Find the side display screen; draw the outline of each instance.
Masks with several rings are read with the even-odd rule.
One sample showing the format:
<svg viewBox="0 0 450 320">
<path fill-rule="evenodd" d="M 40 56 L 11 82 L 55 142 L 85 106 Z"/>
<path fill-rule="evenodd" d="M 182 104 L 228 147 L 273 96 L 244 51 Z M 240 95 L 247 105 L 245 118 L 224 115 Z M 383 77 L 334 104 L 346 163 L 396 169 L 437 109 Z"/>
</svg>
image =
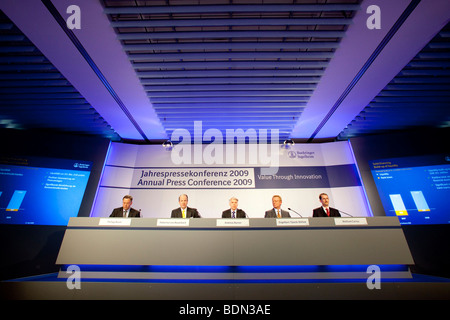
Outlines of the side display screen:
<svg viewBox="0 0 450 320">
<path fill-rule="evenodd" d="M 412 157 L 373 160 L 369 162 L 371 172 L 384 208 L 387 216 L 398 216 L 401 224 L 450 224 L 450 213 L 447 202 L 450 197 L 450 155 L 430 155 Z"/>
<path fill-rule="evenodd" d="M 35 157 L 0 158 L 0 223 L 5 224 L 65 225 L 68 223 L 69 218 L 77 216 L 82 202 L 92 167 L 92 162 L 75 160 Z"/>
</svg>

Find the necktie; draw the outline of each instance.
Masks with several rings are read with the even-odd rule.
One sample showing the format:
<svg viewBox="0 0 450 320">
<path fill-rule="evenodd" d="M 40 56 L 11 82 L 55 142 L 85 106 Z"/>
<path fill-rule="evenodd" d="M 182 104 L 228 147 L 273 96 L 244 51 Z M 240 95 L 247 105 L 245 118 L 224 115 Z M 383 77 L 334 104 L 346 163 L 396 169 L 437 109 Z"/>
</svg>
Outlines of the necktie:
<svg viewBox="0 0 450 320">
<path fill-rule="evenodd" d="M 232 218 L 235 218 L 235 211 L 232 211 Z"/>
<path fill-rule="evenodd" d="M 182 209 L 182 217 L 185 218 L 186 218 L 186 216 L 185 209 Z"/>
<path fill-rule="evenodd" d="M 124 212 L 123 217 L 126 218 L 127 216 L 127 210 L 124 210 Z"/>
<path fill-rule="evenodd" d="M 330 216 L 329 208 L 326 208 L 326 212 L 328 217 Z"/>
<path fill-rule="evenodd" d="M 277 217 L 280 218 L 281 218 L 280 211 L 281 210 L 277 210 Z"/>
</svg>

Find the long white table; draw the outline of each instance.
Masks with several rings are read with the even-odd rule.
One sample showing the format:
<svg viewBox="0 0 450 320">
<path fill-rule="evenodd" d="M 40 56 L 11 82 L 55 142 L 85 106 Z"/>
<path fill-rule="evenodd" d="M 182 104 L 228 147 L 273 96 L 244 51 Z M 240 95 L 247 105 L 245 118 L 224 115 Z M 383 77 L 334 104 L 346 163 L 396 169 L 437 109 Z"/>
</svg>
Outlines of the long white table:
<svg viewBox="0 0 450 320">
<path fill-rule="evenodd" d="M 432 283 L 416 282 L 409 269 L 414 263 L 397 217 L 371 217 L 362 218 L 251 219 L 247 220 L 193 219 L 187 221 L 167 219 L 147 219 L 72 218 L 68 224 L 56 263 L 62 266 L 58 275 L 59 281 L 45 281 L 6 282 L 0 289 L 4 296 L 18 296 L 22 298 L 82 299 L 183 300 L 223 300 L 227 301 L 325 299 L 409 299 L 416 297 L 423 299 L 448 297 L 448 283 Z M 380 267 L 381 290 L 372 290 L 369 286 L 372 276 L 373 264 Z M 80 290 L 68 289 L 68 283 L 72 284 L 74 277 L 79 280 Z M 74 273 L 78 266 L 80 272 Z"/>
<path fill-rule="evenodd" d="M 90 218 L 70 218 L 56 263 L 60 265 L 134 265 L 211 266 L 276 266 L 301 265 L 410 265 L 414 263 L 401 227 L 396 217 L 367 217 L 361 218 L 247 219 L 211 219 L 207 218 L 186 220 L 180 219 L 162 219 L 136 218 L 132 219 Z"/>
</svg>

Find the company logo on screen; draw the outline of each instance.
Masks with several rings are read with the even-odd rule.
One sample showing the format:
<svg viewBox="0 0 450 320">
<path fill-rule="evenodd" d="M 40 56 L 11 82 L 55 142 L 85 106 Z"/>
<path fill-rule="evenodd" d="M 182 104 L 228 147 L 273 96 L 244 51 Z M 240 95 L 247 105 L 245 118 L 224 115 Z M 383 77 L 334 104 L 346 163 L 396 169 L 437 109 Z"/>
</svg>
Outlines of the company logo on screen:
<svg viewBox="0 0 450 320">
<path fill-rule="evenodd" d="M 72 166 L 74 166 L 74 168 L 83 169 L 88 169 L 90 168 L 90 164 L 86 163 L 76 163 Z"/>
<path fill-rule="evenodd" d="M 288 157 L 294 159 L 292 158 L 303 159 L 314 159 L 315 157 L 315 152 L 307 151 L 289 151 L 288 153 Z"/>
</svg>

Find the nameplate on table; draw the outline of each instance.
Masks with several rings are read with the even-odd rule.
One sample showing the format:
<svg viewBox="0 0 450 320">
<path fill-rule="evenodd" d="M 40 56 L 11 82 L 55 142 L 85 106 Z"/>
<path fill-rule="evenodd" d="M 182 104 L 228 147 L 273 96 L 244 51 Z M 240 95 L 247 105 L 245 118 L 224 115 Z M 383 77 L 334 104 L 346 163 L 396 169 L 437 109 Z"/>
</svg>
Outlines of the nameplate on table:
<svg viewBox="0 0 450 320">
<path fill-rule="evenodd" d="M 247 219 L 240 219 L 242 218 L 236 219 L 231 218 L 229 219 L 217 219 L 216 224 L 216 226 L 221 227 L 248 227 L 249 225 L 249 220 Z"/>
<path fill-rule="evenodd" d="M 130 226 L 131 224 L 131 219 L 125 218 L 101 218 L 99 222 L 99 225 L 104 226 Z"/>
<path fill-rule="evenodd" d="M 189 223 L 190 219 L 182 219 L 184 218 L 179 219 L 175 218 L 170 218 L 172 219 L 158 219 L 157 222 L 157 226 L 164 227 L 182 227 L 189 226 Z"/>
<path fill-rule="evenodd" d="M 367 219 L 365 218 L 335 218 L 335 225 L 367 225 Z"/>
<path fill-rule="evenodd" d="M 277 219 L 276 223 L 278 227 L 279 226 L 309 226 L 309 219 L 305 218 L 293 218 L 289 219 Z"/>
</svg>

